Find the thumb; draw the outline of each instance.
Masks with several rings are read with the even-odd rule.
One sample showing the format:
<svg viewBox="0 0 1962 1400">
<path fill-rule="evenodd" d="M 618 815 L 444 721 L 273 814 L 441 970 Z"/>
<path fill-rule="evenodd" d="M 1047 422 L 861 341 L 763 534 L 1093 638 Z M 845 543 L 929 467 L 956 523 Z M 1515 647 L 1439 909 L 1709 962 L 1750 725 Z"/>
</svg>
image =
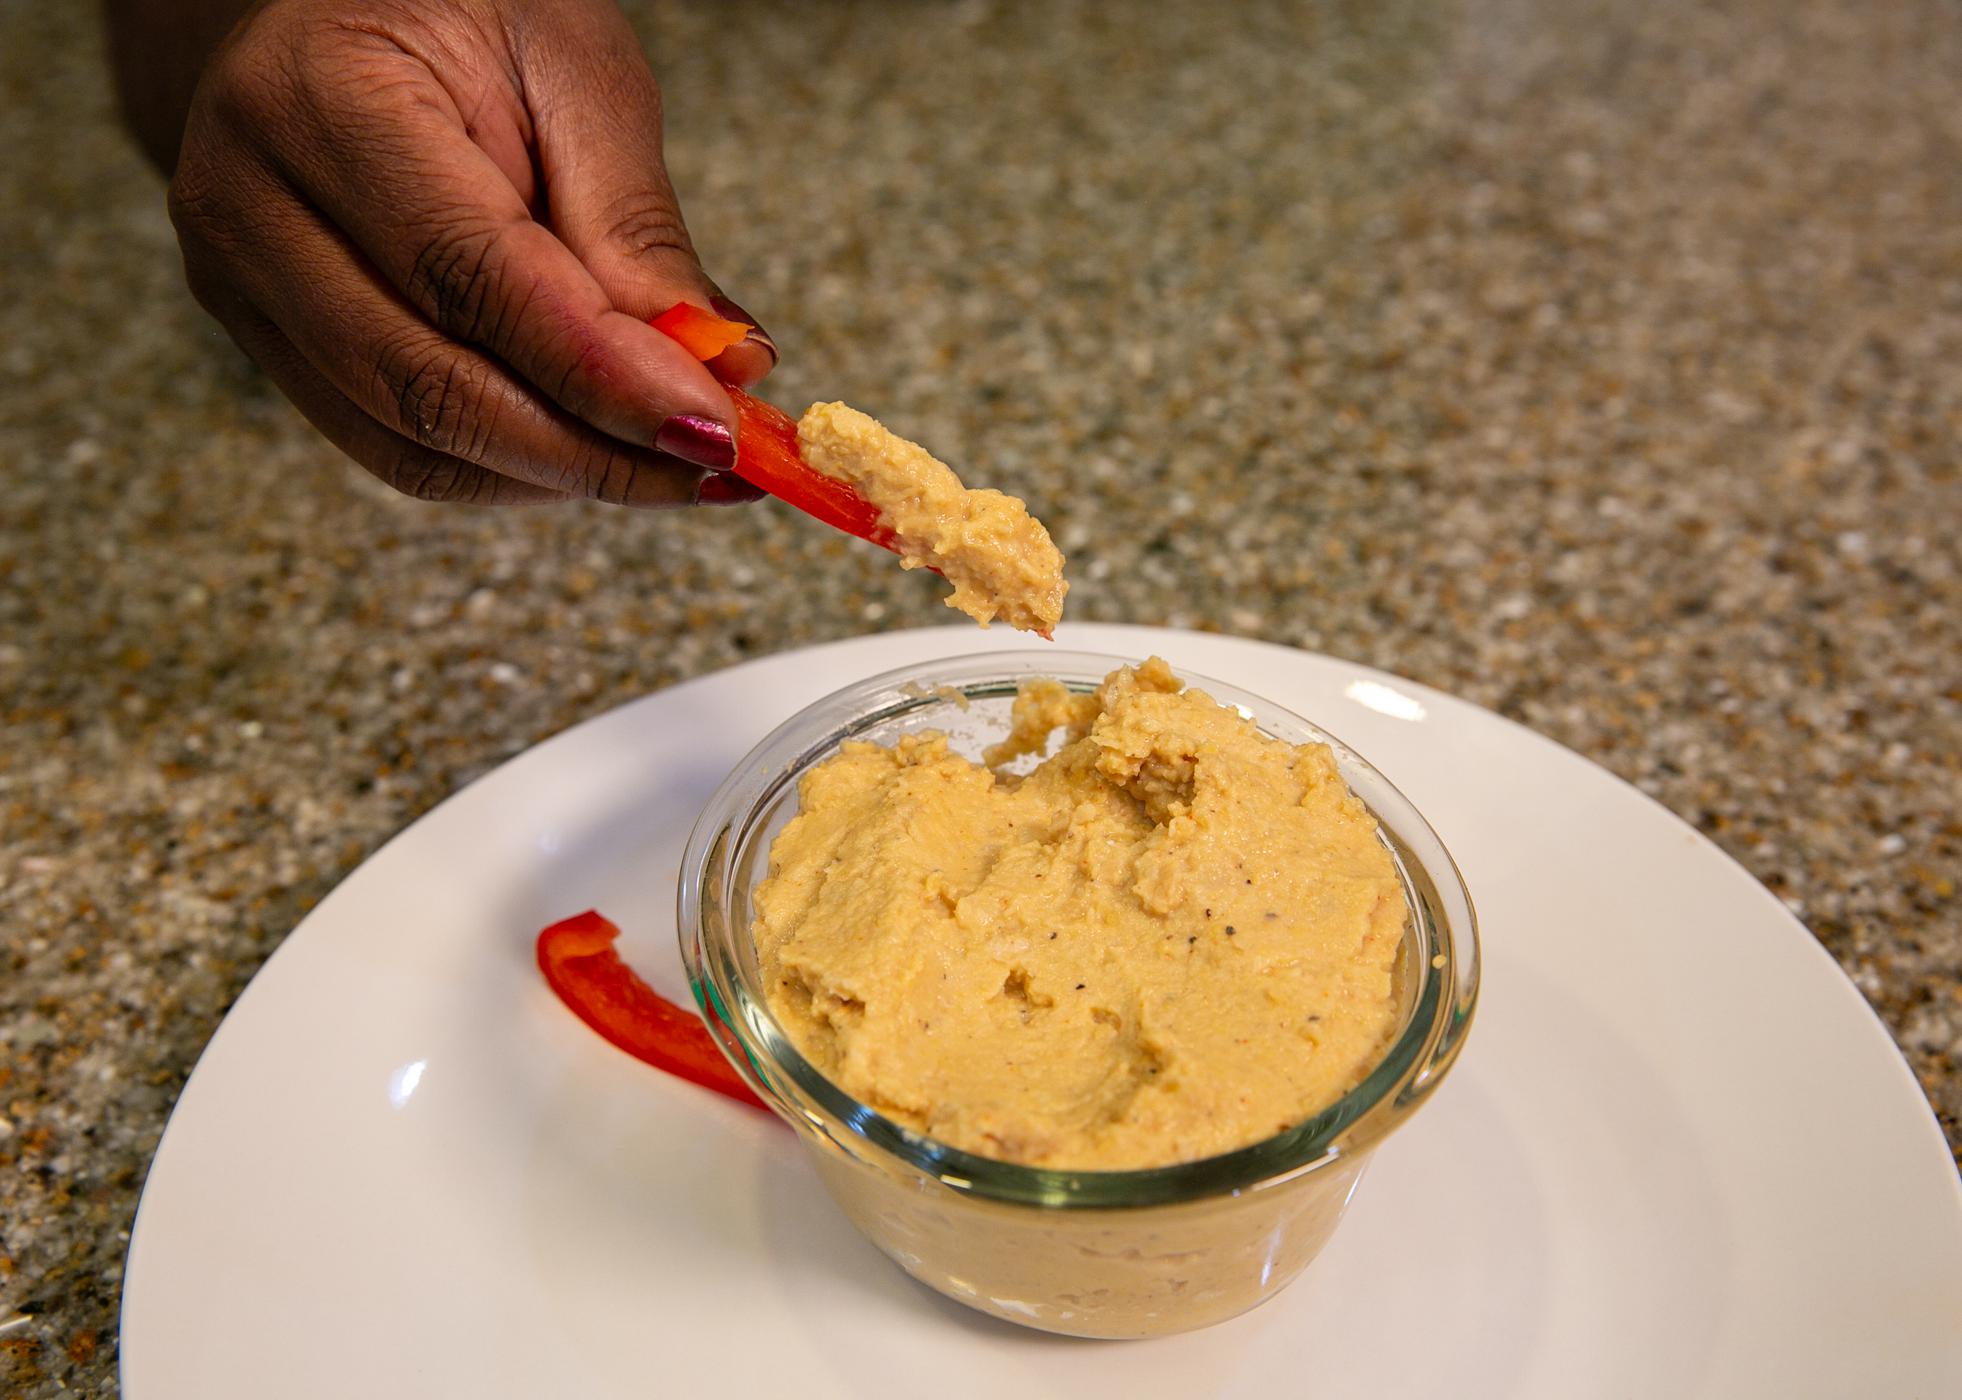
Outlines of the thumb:
<svg viewBox="0 0 1962 1400">
<path fill-rule="evenodd" d="M 705 275 L 685 226 L 662 154 L 663 117 L 659 89 L 630 25 L 613 4 L 599 1 L 533 9 L 535 28 L 515 45 L 532 114 L 549 222 L 560 240 L 585 264 L 616 309 L 645 321 L 683 300 L 753 324 Z M 775 346 L 760 329 L 710 363 L 718 378 L 743 386 L 761 380 L 776 363 Z"/>
</svg>

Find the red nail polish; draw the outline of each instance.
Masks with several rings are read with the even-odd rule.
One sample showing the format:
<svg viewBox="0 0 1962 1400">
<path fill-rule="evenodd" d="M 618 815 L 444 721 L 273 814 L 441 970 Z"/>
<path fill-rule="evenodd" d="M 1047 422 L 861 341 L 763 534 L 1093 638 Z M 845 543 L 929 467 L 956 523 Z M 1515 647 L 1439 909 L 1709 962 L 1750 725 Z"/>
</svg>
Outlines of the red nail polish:
<svg viewBox="0 0 1962 1400">
<path fill-rule="evenodd" d="M 695 415 L 671 415 L 656 433 L 654 445 L 657 450 L 720 473 L 732 469 L 736 460 L 736 449 L 731 429 L 715 420 Z"/>
<path fill-rule="evenodd" d="M 696 502 L 703 505 L 732 505 L 745 503 L 761 499 L 768 493 L 745 480 L 732 474 L 711 475 L 698 484 Z"/>
</svg>

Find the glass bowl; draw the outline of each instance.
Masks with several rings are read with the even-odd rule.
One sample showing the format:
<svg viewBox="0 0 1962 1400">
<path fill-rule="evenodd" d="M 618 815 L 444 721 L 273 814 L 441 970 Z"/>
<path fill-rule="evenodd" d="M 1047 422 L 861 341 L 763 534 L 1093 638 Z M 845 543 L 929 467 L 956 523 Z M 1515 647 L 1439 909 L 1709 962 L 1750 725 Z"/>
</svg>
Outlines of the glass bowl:
<svg viewBox="0 0 1962 1400">
<path fill-rule="evenodd" d="M 799 779 L 850 739 L 889 744 L 905 733 L 936 729 L 969 758 L 1003 735 L 1019 682 L 1051 676 L 1076 691 L 1092 691 L 1123 658 L 1046 650 L 976 655 L 891 671 L 831 694 L 782 724 L 747 755 L 710 801 L 692 831 L 681 875 L 677 918 L 683 954 L 704 1018 L 734 1067 L 798 1134 L 827 1189 L 852 1222 L 915 1278 L 960 1302 L 1014 1323 L 1082 1337 L 1138 1338 L 1203 1327 L 1256 1306 L 1296 1277 L 1332 1235 L 1372 1150 L 1434 1091 L 1459 1052 L 1475 1006 L 1479 963 L 1474 908 L 1450 856 L 1415 807 L 1363 758 L 1317 726 L 1262 698 L 1175 668 L 1182 680 L 1253 719 L 1263 732 L 1289 742 L 1329 744 L 1345 783 L 1372 811 L 1399 873 L 1409 912 L 1396 975 L 1405 1014 L 1401 1030 L 1374 1069 L 1346 1096 L 1290 1130 L 1226 1154 L 1137 1171 L 1057 1171 L 982 1157 L 919 1134 L 847 1095 L 805 1060 L 769 1007 L 752 937 L 752 892 L 767 874 L 769 846 L 797 809 Z"/>
</svg>

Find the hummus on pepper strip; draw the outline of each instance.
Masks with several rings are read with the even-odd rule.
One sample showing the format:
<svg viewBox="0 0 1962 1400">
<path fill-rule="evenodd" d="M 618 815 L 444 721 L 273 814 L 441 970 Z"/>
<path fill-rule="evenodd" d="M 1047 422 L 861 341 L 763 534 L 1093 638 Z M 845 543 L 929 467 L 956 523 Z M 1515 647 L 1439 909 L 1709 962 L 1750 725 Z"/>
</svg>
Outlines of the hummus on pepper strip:
<svg viewBox="0 0 1962 1400">
<path fill-rule="evenodd" d="M 954 472 L 918 445 L 897 436 L 869 416 L 840 402 L 813 404 L 798 421 L 798 445 L 805 460 L 818 472 L 850 485 L 881 511 L 881 523 L 892 531 L 904 568 L 936 567 L 955 588 L 946 601 L 985 626 L 998 616 L 1016 628 L 1048 635 L 1060 619 L 1067 585 L 1062 576 L 1063 556 L 1021 500 L 990 489 L 966 490 Z"/>
<path fill-rule="evenodd" d="M 1113 672 L 1092 697 L 1038 682 L 1017 701 L 1014 733 L 987 756 L 997 764 L 1040 751 L 1053 729 L 1065 730 L 1063 746 L 1023 778 L 959 757 L 941 735 L 909 735 L 890 748 L 853 742 L 803 778 L 800 812 L 775 839 L 753 929 L 770 1004 L 802 1052 L 847 1093 L 920 1132 L 982 1155 L 1056 1169 L 1130 1169 L 1196 1159 L 1248 1145 L 1300 1122 L 1350 1090 L 1377 1060 L 1401 1021 L 1395 969 L 1407 913 L 1396 871 L 1369 812 L 1346 788 L 1325 745 L 1288 745 L 1181 682 L 1158 660 Z"/>
</svg>

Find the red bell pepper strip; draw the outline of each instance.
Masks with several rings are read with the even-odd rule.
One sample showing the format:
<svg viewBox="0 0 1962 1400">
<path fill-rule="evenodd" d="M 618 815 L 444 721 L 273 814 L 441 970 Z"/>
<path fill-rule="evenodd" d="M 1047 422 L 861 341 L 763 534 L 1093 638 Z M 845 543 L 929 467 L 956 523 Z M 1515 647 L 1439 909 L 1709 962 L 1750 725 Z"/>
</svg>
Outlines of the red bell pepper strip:
<svg viewBox="0 0 1962 1400">
<path fill-rule="evenodd" d="M 564 1004 L 599 1035 L 627 1053 L 659 1069 L 767 1112 L 766 1106 L 733 1069 L 699 1017 L 658 995 L 620 959 L 614 947 L 619 927 L 591 909 L 546 927 L 538 936 L 535 955 L 545 979 Z"/>
<path fill-rule="evenodd" d="M 724 385 L 739 411 L 739 438 L 736 474 L 817 520 L 885 548 L 895 549 L 893 533 L 880 523 L 881 512 L 851 487 L 814 469 L 800 455 L 796 424 L 784 411 L 733 386 Z"/>
<path fill-rule="evenodd" d="M 801 457 L 795 422 L 782 411 L 732 385 L 724 385 L 738 411 L 738 458 L 733 471 L 745 480 L 824 523 L 885 548 L 896 549 L 893 533 L 880 524 L 880 510 L 848 485 L 817 471 Z M 687 303 L 679 303 L 649 322 L 704 362 L 713 358 L 748 334 L 748 325 L 712 316 Z"/>
<path fill-rule="evenodd" d="M 690 303 L 680 302 L 654 318 L 650 324 L 679 343 L 699 360 L 707 362 L 746 339 L 751 327 L 741 322 L 727 320 Z"/>
</svg>

